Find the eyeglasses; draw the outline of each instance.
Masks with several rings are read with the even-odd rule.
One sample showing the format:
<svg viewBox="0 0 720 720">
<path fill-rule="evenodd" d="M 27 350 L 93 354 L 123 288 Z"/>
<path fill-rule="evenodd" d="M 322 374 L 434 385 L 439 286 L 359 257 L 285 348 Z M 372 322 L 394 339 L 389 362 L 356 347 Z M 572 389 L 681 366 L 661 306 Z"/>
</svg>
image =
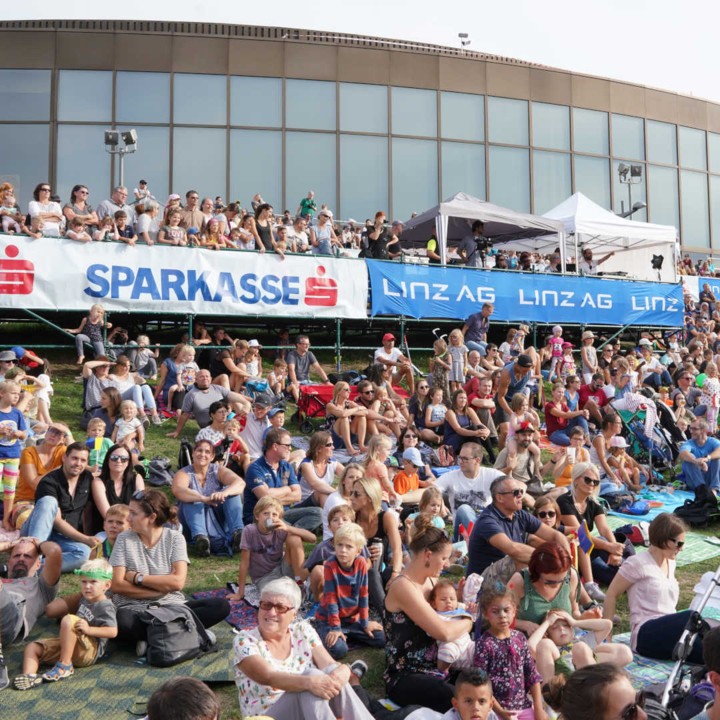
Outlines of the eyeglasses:
<svg viewBox="0 0 720 720">
<path fill-rule="evenodd" d="M 283 443 L 277 442 L 274 444 L 289 448 L 292 447 L 291 443 Z"/>
<path fill-rule="evenodd" d="M 645 704 L 645 694 L 643 690 L 636 692 L 635 702 L 624 709 L 620 714 L 620 720 L 636 720 L 638 716 L 638 709 L 644 708 Z"/>
<path fill-rule="evenodd" d="M 598 487 L 600 486 L 600 480 L 587 476 L 583 476 L 583 479 L 585 483 L 589 486 Z"/>
<path fill-rule="evenodd" d="M 334 444 L 331 440 L 330 442 L 325 443 L 325 447 L 332 448 L 334 448 Z"/>
<path fill-rule="evenodd" d="M 409 439 L 418 439 L 418 436 L 411 433 L 406 433 L 404 437 L 404 438 Z"/>
<path fill-rule="evenodd" d="M 517 489 L 506 491 L 498 492 L 497 495 L 512 495 L 516 498 L 523 497 L 525 493 L 524 489 L 517 488 Z"/>
<path fill-rule="evenodd" d="M 367 390 L 362 392 L 363 395 L 373 395 L 374 393 L 374 391 L 372 390 Z"/>
<path fill-rule="evenodd" d="M 567 577 L 567 575 L 562 578 L 558 580 L 544 579 L 543 577 L 542 581 L 544 585 L 549 586 L 557 586 L 561 585 L 566 581 Z"/>
<path fill-rule="evenodd" d="M 38 190 L 41 192 L 51 192 L 51 188 L 47 187 L 43 187 Z"/>
<path fill-rule="evenodd" d="M 82 190 L 78 193 L 80 194 L 83 195 L 87 195 L 90 193 L 86 190 Z"/>
<path fill-rule="evenodd" d="M 365 494 L 366 493 L 354 490 L 350 492 L 350 497 L 360 498 L 365 496 Z"/>
<path fill-rule="evenodd" d="M 685 541 L 679 541 L 673 538 L 671 538 L 667 541 L 673 543 L 678 550 L 680 550 L 684 547 L 685 543 Z"/>
<path fill-rule="evenodd" d="M 461 462 L 466 461 L 468 462 L 475 459 L 474 457 L 470 456 L 461 456 L 459 455 L 457 459 Z M 500 493 L 503 494 L 505 493 Z"/>
<path fill-rule="evenodd" d="M 17 362 L 17 360 L 4 360 L 0 362 L 2 362 L 8 364 L 16 364 Z"/>
<path fill-rule="evenodd" d="M 45 434 L 49 434 L 65 436 L 67 434 L 63 431 L 54 427 L 49 427 Z"/>
<path fill-rule="evenodd" d="M 548 518 L 552 519 L 556 517 L 556 512 L 552 510 L 548 511 L 538 511 L 537 513 L 537 517 L 541 519 L 545 519 Z"/>
<path fill-rule="evenodd" d="M 278 615 L 282 615 L 294 609 L 293 607 L 284 605 L 280 603 L 275 603 L 264 600 L 259 601 L 259 608 L 264 611 L 268 612 L 274 609 Z"/>
<path fill-rule="evenodd" d="M 129 456 L 125 456 L 114 454 L 109 456 L 109 460 L 115 462 L 127 463 L 130 459 Z"/>
</svg>

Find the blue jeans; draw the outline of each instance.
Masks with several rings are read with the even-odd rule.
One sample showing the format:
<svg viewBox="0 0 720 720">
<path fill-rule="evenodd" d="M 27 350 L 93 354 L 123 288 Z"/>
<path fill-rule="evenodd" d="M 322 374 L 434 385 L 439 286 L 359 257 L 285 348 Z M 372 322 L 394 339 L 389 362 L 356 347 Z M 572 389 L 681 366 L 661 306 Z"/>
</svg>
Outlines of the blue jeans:
<svg viewBox="0 0 720 720">
<path fill-rule="evenodd" d="M 642 624 L 638 632 L 636 644 L 637 653 L 646 657 L 663 660 L 673 660 L 673 650 L 684 629 L 691 612 L 689 609 L 681 612 L 649 620 Z M 689 662 L 696 664 L 702 664 L 703 660 L 701 638 L 697 637 L 694 642 L 689 657 Z"/>
<path fill-rule="evenodd" d="M 467 529 L 469 525 L 475 522 L 477 518 L 477 513 L 473 510 L 471 506 L 467 504 L 463 504 L 456 508 L 454 513 L 453 532 L 453 541 L 456 542 L 460 539 L 460 525 L 463 525 Z"/>
<path fill-rule="evenodd" d="M 481 341 L 477 341 L 466 340 L 465 344 L 469 351 L 475 350 L 479 352 L 481 356 L 486 356 L 487 352 L 486 353 L 487 342 Z"/>
<path fill-rule="evenodd" d="M 566 447 L 570 446 L 570 438 L 569 434 L 572 429 L 577 426 L 582 428 L 586 435 L 589 435 L 589 429 L 587 421 L 584 416 L 578 416 L 569 420 L 567 425 L 564 429 L 560 429 L 553 432 L 549 438 L 550 442 L 556 445 Z"/>
<path fill-rule="evenodd" d="M 157 410 L 156 405 L 151 387 L 147 384 L 139 385 L 136 384 L 125 391 L 121 394 L 121 400 L 133 400 L 136 404 L 139 410 L 140 415 L 144 415 L 144 409 L 150 410 L 152 414 Z"/>
<path fill-rule="evenodd" d="M 720 460 L 715 459 L 708 462 L 708 471 L 705 473 L 696 465 L 686 462 L 682 462 L 682 470 L 687 487 L 691 490 L 693 490 L 701 485 L 706 485 L 708 489 L 717 491 L 720 490 Z"/>
<path fill-rule="evenodd" d="M 367 645 L 374 648 L 381 648 L 385 646 L 385 636 L 383 630 L 378 630 L 374 631 L 373 636 L 368 635 L 357 622 L 349 623 L 341 623 L 341 629 L 347 639 L 357 643 Z M 347 641 L 339 638 L 332 647 L 327 646 L 325 642 L 326 637 L 332 628 L 326 623 L 318 622 L 318 633 L 322 641 L 332 658 L 338 660 L 342 658 L 347 654 L 349 650 Z"/>
<path fill-rule="evenodd" d="M 91 548 L 83 543 L 71 540 L 53 529 L 54 522 L 59 508 L 57 499 L 50 496 L 45 496 L 36 501 L 34 509 L 24 524 L 21 530 L 21 537 L 34 537 L 41 541 L 50 541 L 59 545 L 62 551 L 62 572 L 66 573 L 79 568 L 88 558 Z"/>
<path fill-rule="evenodd" d="M 666 368 L 659 374 L 652 372 L 647 376 L 643 382 L 643 384 L 651 387 L 657 391 L 662 386 L 672 386 L 672 379 Z"/>
<path fill-rule="evenodd" d="M 292 526 L 314 532 L 322 525 L 322 510 L 318 507 L 304 507 L 297 505 L 284 508 L 284 521 Z"/>
<path fill-rule="evenodd" d="M 234 532 L 244 527 L 242 516 L 243 509 L 241 495 L 227 496 L 224 503 L 215 507 L 201 502 L 190 503 L 178 502 L 179 516 L 180 520 L 192 539 L 194 539 L 199 535 L 211 536 L 207 515 L 212 514 L 216 522 L 222 529 L 227 537 L 231 537 Z"/>
</svg>

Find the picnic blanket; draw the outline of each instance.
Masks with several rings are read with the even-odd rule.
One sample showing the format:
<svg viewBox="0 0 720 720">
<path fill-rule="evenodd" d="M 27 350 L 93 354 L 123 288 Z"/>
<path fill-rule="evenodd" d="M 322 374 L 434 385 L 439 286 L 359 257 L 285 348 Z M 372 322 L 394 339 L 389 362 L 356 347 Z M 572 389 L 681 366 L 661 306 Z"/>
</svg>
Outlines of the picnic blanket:
<svg viewBox="0 0 720 720">
<path fill-rule="evenodd" d="M 667 682 L 675 662 L 650 659 L 633 652 L 633 662 L 625 668 L 631 677 L 631 682 L 636 689 L 641 689 L 649 685 Z M 630 646 L 630 633 L 628 632 L 614 636 L 611 641 Z"/>
<path fill-rule="evenodd" d="M 145 704 L 155 689 L 170 678 L 177 676 L 192 676 L 204 682 L 233 682 L 232 651 L 233 634 L 229 627 L 221 623 L 213 628 L 218 640 L 218 651 L 169 668 L 155 668 L 135 656 L 134 648 L 111 641 L 108 655 L 90 668 L 77 668 L 73 677 L 58 683 L 46 683 L 34 689 L 22 692 L 9 688 L 3 691 L 0 697 L 1 716 L 21 720 L 48 718 L 55 720 L 94 720 L 99 717 L 111 719 L 126 719 L 145 716 Z M 23 643 L 4 648 L 10 679 L 21 672 Z M 58 624 L 44 617 L 38 621 L 29 639 L 58 636 Z"/>
<path fill-rule="evenodd" d="M 693 492 L 682 490 L 676 490 L 673 492 L 662 492 L 649 490 L 645 490 L 638 494 L 638 499 L 662 503 L 661 507 L 651 507 L 648 513 L 642 516 L 634 516 L 612 510 L 609 514 L 625 518 L 633 518 L 637 520 L 643 520 L 650 521 L 663 512 L 673 512 L 675 508 L 683 505 L 687 499 L 693 500 L 695 496 Z"/>
<path fill-rule="evenodd" d="M 259 598 L 255 585 L 247 584 L 245 590 L 245 598 L 241 600 L 229 600 L 231 611 L 229 615 L 225 618 L 225 622 L 237 629 L 250 629 L 257 626 L 257 605 Z M 213 590 L 194 592 L 193 599 L 216 598 L 225 598 L 229 593 L 226 588 L 222 588 Z"/>
</svg>

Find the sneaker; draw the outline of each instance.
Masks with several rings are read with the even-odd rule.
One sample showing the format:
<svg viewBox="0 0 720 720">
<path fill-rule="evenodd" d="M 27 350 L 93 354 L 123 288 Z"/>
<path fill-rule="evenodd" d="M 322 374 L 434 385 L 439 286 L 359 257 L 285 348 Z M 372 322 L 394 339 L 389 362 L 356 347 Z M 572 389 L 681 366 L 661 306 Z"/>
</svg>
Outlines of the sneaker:
<svg viewBox="0 0 720 720">
<path fill-rule="evenodd" d="M 350 666 L 351 671 L 360 681 L 368 671 L 368 664 L 362 660 L 355 660 Z"/>
<path fill-rule="evenodd" d="M 148 429 L 150 425 L 150 421 L 149 416 L 145 415 L 141 417 L 141 422 L 144 429 Z"/>
<path fill-rule="evenodd" d="M 605 595 L 596 582 L 589 582 L 584 585 L 586 591 L 590 598 L 599 603 L 603 603 L 605 600 Z"/>
<path fill-rule="evenodd" d="M 195 554 L 200 557 L 210 557 L 210 545 L 209 538 L 205 535 L 199 535 L 194 538 L 194 544 Z"/>
<path fill-rule="evenodd" d="M 240 548 L 242 533 L 242 529 L 238 529 L 233 533 L 231 541 L 231 550 L 234 555 L 240 552 Z"/>
<path fill-rule="evenodd" d="M 147 643 L 144 639 L 139 641 L 137 641 L 135 651 L 136 649 L 136 657 L 145 657 L 147 650 Z"/>
<path fill-rule="evenodd" d="M 205 630 L 205 631 L 207 635 L 210 642 L 210 647 L 214 647 L 217 643 L 217 639 L 215 633 L 208 629 Z"/>
<path fill-rule="evenodd" d="M 158 426 L 162 424 L 163 423 L 163 419 L 157 414 L 151 417 L 151 421 L 153 425 Z"/>
</svg>

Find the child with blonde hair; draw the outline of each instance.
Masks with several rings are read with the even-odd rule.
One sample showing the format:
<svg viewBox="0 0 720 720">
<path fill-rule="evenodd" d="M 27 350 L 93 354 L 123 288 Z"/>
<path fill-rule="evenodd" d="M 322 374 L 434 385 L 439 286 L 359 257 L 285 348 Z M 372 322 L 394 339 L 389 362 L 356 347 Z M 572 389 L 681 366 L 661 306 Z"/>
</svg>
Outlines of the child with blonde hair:
<svg viewBox="0 0 720 720">
<path fill-rule="evenodd" d="M 88 422 L 87 429 L 88 437 L 85 443 L 89 450 L 88 469 L 95 475 L 99 474 L 107 452 L 112 447 L 114 442 L 111 438 L 105 437 L 106 429 L 106 423 L 101 417 L 94 417 Z"/>
<path fill-rule="evenodd" d="M 452 370 L 451 359 L 449 356 L 448 346 L 444 338 L 440 337 L 435 340 L 433 344 L 433 348 L 434 354 L 429 363 L 429 367 L 432 377 L 431 388 L 441 388 L 447 397 L 450 393 L 449 374 Z"/>
<path fill-rule="evenodd" d="M 451 368 L 449 377 L 450 391 L 453 392 L 458 389 L 462 388 L 465 382 L 465 370 L 468 365 L 468 349 L 464 342 L 464 338 L 461 329 L 457 328 L 452 330 L 449 336 L 450 343 L 448 348 L 448 352 L 451 360 Z"/>
<path fill-rule="evenodd" d="M 144 451 L 144 445 L 145 431 L 142 423 L 138 418 L 138 408 L 135 402 L 131 400 L 125 400 L 121 402 L 120 409 L 121 415 L 116 421 L 112 432 L 111 439 L 113 443 L 121 444 L 128 448 L 133 454 L 138 454 Z"/>
<path fill-rule="evenodd" d="M 267 375 L 267 380 L 270 391 L 277 396 L 281 395 L 284 391 L 288 376 L 287 364 L 284 359 L 279 358 L 274 361 L 273 368 Z"/>
<path fill-rule="evenodd" d="M 13 186 L 8 182 L 0 184 L 0 212 L 2 228 L 2 232 L 9 234 L 22 233 L 22 216 L 18 208 Z"/>
<path fill-rule="evenodd" d="M 185 393 L 191 390 L 195 382 L 196 373 L 201 369 L 195 361 L 195 348 L 191 345 L 186 345 L 181 348 L 178 354 L 176 361 L 177 371 L 177 382 L 168 388 L 167 408 L 172 410 L 174 395 L 179 392 Z M 182 410 L 178 408 L 175 413 L 178 418 Z"/>
<path fill-rule="evenodd" d="M 15 406 L 19 403 L 21 389 L 19 384 L 9 380 L 0 382 L 0 485 L 3 491 L 3 526 L 6 531 L 14 531 L 11 518 L 19 472 L 20 456 L 28 433 L 28 429 L 24 414 Z"/>
<path fill-rule="evenodd" d="M 717 365 L 713 362 L 708 362 L 705 367 L 706 378 L 702 386 L 702 394 L 699 403 L 706 406 L 706 420 L 708 424 L 710 435 L 715 436 L 718 430 L 718 414 L 720 411 L 720 380 Z"/>
<path fill-rule="evenodd" d="M 143 378 L 156 381 L 158 372 L 157 361 L 160 355 L 159 344 L 156 344 L 154 348 L 150 348 L 150 340 L 148 336 L 143 334 L 136 337 L 137 349 L 132 356 L 133 363 L 135 366 L 137 375 Z"/>
</svg>

